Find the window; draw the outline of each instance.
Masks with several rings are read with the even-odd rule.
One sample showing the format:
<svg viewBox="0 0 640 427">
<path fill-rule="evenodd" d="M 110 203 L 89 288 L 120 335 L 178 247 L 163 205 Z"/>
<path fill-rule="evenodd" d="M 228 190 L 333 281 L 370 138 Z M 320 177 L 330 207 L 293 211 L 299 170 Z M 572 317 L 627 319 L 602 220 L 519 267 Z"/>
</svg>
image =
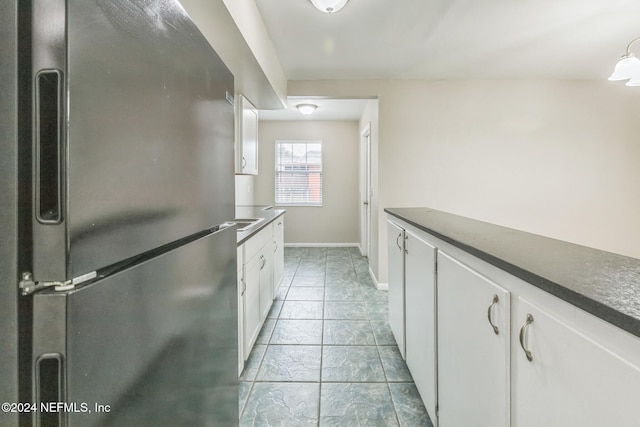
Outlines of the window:
<svg viewBox="0 0 640 427">
<path fill-rule="evenodd" d="M 276 141 L 275 190 L 275 205 L 302 206 L 322 206 L 323 197 L 322 190 L 322 141 Z"/>
</svg>

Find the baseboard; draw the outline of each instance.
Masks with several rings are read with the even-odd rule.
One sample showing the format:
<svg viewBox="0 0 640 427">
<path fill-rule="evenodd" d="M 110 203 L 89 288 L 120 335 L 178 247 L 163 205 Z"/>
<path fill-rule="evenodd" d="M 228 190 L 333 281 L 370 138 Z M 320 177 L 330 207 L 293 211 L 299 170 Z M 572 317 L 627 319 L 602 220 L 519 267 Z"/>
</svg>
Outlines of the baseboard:
<svg viewBox="0 0 640 427">
<path fill-rule="evenodd" d="M 285 243 L 284 246 L 287 247 L 357 247 L 360 246 L 356 243 Z"/>
<path fill-rule="evenodd" d="M 371 268 L 369 266 L 369 274 L 377 289 L 380 290 L 388 291 L 388 283 L 382 283 L 378 282 Z"/>
</svg>

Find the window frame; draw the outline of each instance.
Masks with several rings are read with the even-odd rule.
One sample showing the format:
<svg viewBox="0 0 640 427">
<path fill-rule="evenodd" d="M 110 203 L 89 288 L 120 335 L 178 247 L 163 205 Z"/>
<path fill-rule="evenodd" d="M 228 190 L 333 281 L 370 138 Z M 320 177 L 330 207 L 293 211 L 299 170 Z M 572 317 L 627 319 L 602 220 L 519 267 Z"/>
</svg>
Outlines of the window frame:
<svg viewBox="0 0 640 427">
<path fill-rule="evenodd" d="M 322 207 L 324 203 L 324 149 L 322 140 L 310 140 L 295 139 L 291 140 L 275 140 L 274 171 L 274 205 L 277 206 L 302 207 Z M 310 171 L 307 169 L 306 173 L 319 172 L 320 178 L 320 183 L 319 187 L 320 191 L 320 202 L 312 202 L 308 201 L 304 202 L 298 201 L 288 201 L 278 200 L 279 177 L 282 176 L 282 173 L 287 174 L 287 172 L 277 170 L 280 165 L 279 148 L 281 144 L 305 145 L 316 144 L 320 146 L 320 171 Z M 307 146 L 305 155 L 308 157 L 308 148 Z M 308 167 L 309 163 L 299 163 Z M 289 176 L 296 172 L 290 173 Z"/>
</svg>

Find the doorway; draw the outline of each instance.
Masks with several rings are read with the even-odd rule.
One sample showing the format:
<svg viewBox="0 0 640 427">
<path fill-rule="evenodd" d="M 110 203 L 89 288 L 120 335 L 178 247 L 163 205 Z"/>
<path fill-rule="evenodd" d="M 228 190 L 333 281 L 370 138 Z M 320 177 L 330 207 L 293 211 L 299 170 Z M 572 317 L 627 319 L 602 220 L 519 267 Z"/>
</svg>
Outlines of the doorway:
<svg viewBox="0 0 640 427">
<path fill-rule="evenodd" d="M 370 251 L 371 231 L 371 139 L 371 123 L 369 122 L 361 132 L 360 155 L 360 188 L 361 210 L 361 216 L 360 245 L 360 249 L 362 256 L 369 257 Z"/>
</svg>

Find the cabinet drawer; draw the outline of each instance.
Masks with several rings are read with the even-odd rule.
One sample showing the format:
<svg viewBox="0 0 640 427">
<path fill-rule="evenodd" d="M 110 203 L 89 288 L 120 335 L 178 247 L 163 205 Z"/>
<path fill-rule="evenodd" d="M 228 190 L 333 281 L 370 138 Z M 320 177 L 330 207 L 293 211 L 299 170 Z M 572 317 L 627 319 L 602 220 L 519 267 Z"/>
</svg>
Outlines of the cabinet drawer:
<svg viewBox="0 0 640 427">
<path fill-rule="evenodd" d="M 273 235 L 276 236 L 280 233 L 282 233 L 284 228 L 284 216 L 279 216 L 273 223 Z"/>
<path fill-rule="evenodd" d="M 272 240 L 273 232 L 273 228 L 272 223 L 266 226 L 256 234 L 247 240 L 244 244 L 245 250 L 244 248 L 245 263 L 248 263 L 266 244 Z"/>
</svg>

